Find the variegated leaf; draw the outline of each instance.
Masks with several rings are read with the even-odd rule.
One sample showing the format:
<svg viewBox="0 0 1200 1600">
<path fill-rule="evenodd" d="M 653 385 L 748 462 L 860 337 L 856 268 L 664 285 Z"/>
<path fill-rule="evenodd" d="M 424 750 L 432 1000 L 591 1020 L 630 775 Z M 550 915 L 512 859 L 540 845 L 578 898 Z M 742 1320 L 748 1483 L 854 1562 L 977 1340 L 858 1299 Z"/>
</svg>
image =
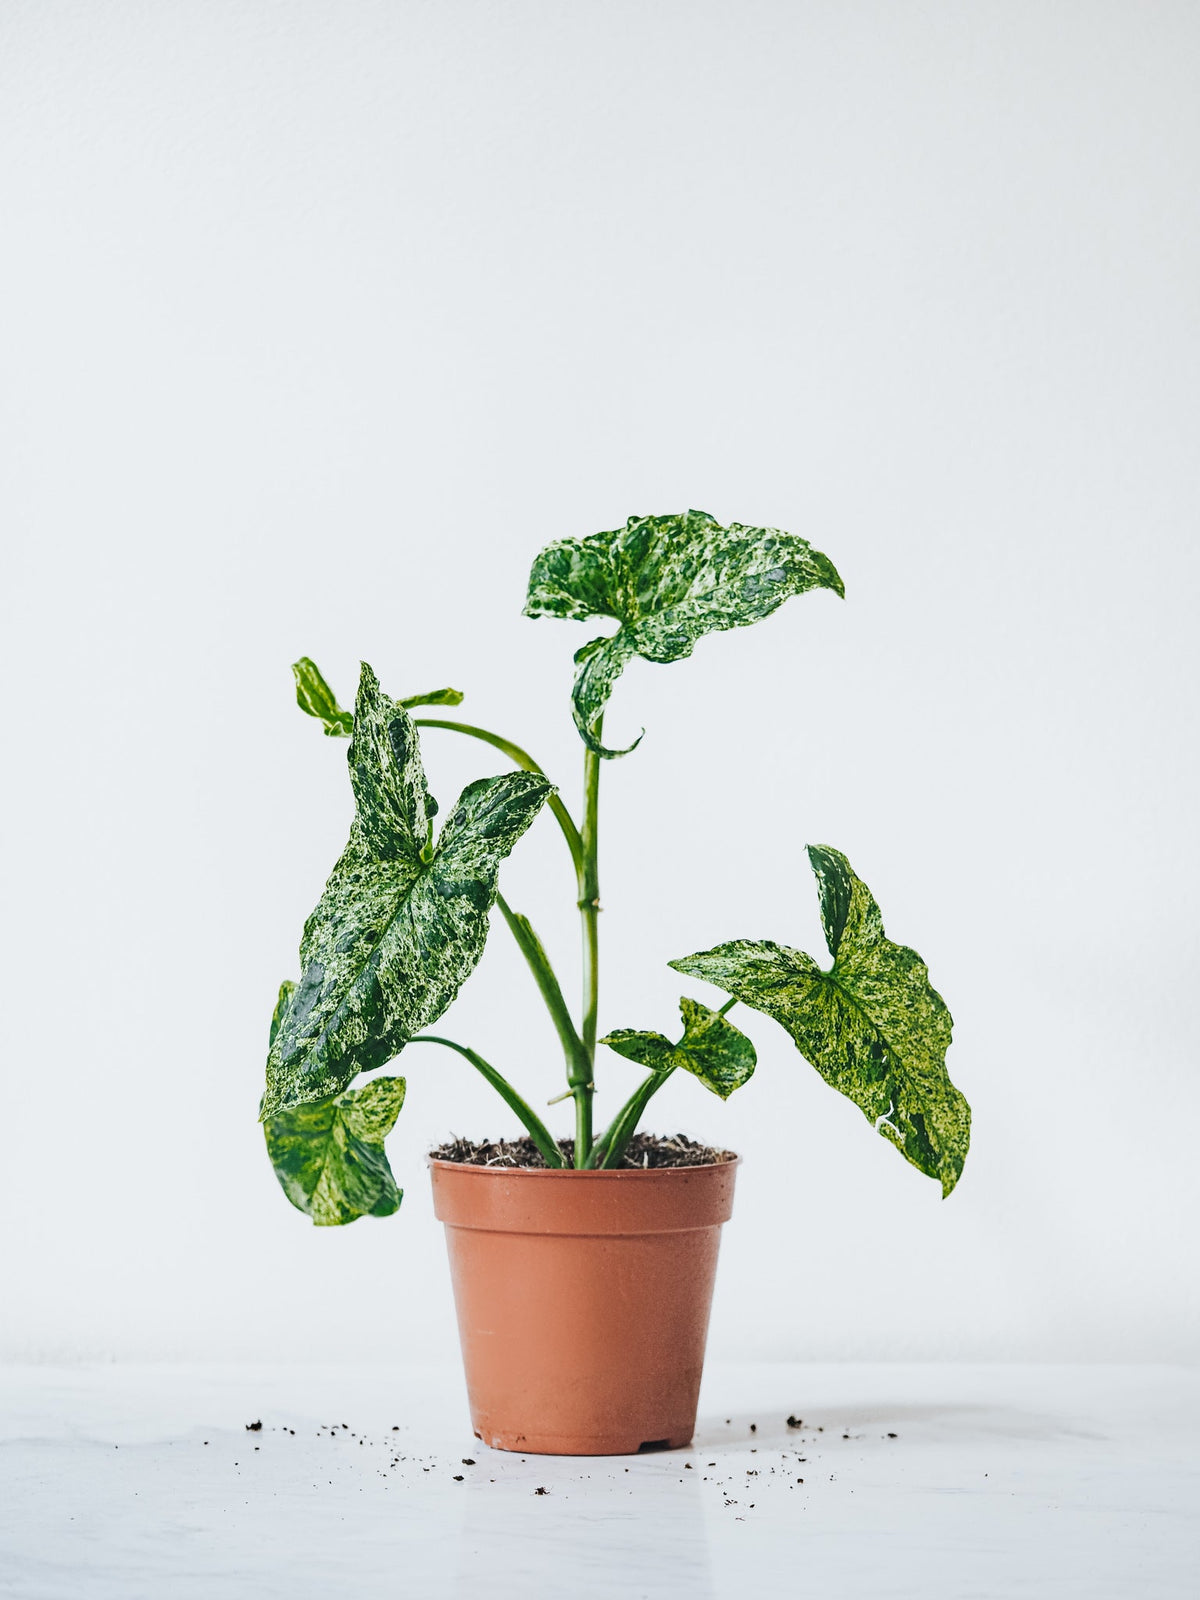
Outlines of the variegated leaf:
<svg viewBox="0 0 1200 1600">
<path fill-rule="evenodd" d="M 595 725 L 616 679 L 633 654 L 664 664 L 690 656 L 697 640 L 706 633 L 747 625 L 772 613 L 789 597 L 820 586 L 843 594 L 842 580 L 830 560 L 799 537 L 779 530 L 731 524 L 724 528 L 706 513 L 693 510 L 681 515 L 633 518 L 621 529 L 549 545 L 535 558 L 530 578 L 524 615 L 580 619 L 608 615 L 622 624 L 616 635 L 588 643 L 576 655 L 574 714 L 579 733 L 592 750 L 606 757 L 627 753 L 600 746 Z"/>
<path fill-rule="evenodd" d="M 267 1149 L 279 1182 L 290 1202 L 320 1226 L 343 1225 L 367 1214 L 386 1216 L 397 1211 L 403 1192 L 397 1187 L 384 1148 L 384 1139 L 393 1127 L 404 1100 L 405 1080 L 384 1076 L 341 1095 L 282 1111 L 268 1118 L 264 1128 Z"/>
<path fill-rule="evenodd" d="M 744 1003 L 779 1020 L 824 1079 L 856 1103 L 876 1128 L 919 1170 L 939 1180 L 947 1195 L 960 1177 L 969 1146 L 970 1108 L 947 1074 L 945 1057 L 951 1038 L 952 1018 L 941 996 L 930 985 L 926 965 L 914 951 L 886 939 L 877 902 L 840 852 L 820 845 L 807 850 L 820 888 L 822 920 L 834 965 L 826 972 L 807 954 L 767 941 L 738 940 L 669 964 L 678 971 L 710 981 Z"/>
<path fill-rule="evenodd" d="M 430 812 L 415 729 L 403 709 L 382 695 L 370 669 L 364 666 L 349 756 L 357 809 L 349 841 L 304 929 L 300 950 L 301 978 L 281 1018 L 269 1053 L 262 1116 L 339 1094 L 357 1073 L 385 1066 L 415 1033 L 430 1025 L 446 1010 L 483 952 L 500 866 L 553 788 L 543 776 L 519 771 L 469 784 L 445 824 L 435 848 L 427 845 L 423 820 Z"/>
<path fill-rule="evenodd" d="M 684 1031 L 682 1039 L 674 1044 L 659 1033 L 619 1030 L 610 1033 L 601 1041 L 623 1056 L 659 1073 L 681 1068 L 693 1073 L 707 1088 L 725 1100 L 752 1075 L 757 1060 L 753 1043 L 721 1014 L 685 996 L 680 1002 Z"/>
</svg>

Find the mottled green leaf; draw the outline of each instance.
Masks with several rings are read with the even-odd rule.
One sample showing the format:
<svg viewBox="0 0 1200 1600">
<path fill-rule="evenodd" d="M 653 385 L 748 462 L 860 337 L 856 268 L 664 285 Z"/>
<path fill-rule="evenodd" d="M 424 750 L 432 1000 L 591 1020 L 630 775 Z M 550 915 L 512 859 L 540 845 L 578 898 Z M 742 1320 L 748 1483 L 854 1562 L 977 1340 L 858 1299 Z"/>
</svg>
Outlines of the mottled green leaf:
<svg viewBox="0 0 1200 1600">
<path fill-rule="evenodd" d="M 626 1029 L 618 1029 L 609 1033 L 599 1041 L 624 1057 L 633 1061 L 655 1073 L 665 1073 L 683 1065 L 682 1048 L 658 1032 Z"/>
<path fill-rule="evenodd" d="M 346 1224 L 365 1214 L 385 1216 L 398 1210 L 403 1192 L 397 1187 L 384 1148 L 384 1139 L 393 1127 L 404 1100 L 405 1080 L 394 1077 L 376 1078 L 346 1093 L 278 1113 L 267 1120 L 264 1130 L 268 1152 L 281 1186 L 291 1203 L 321 1226 Z"/>
<path fill-rule="evenodd" d="M 627 753 L 600 746 L 595 724 L 623 667 L 634 654 L 662 664 L 690 656 L 697 640 L 707 633 L 747 625 L 770 614 L 789 597 L 821 586 L 842 595 L 843 583 L 831 561 L 800 537 L 778 530 L 732 524 L 723 528 L 708 514 L 693 510 L 681 515 L 633 518 L 621 529 L 552 544 L 537 555 L 530 576 L 525 615 L 578 619 L 609 615 L 622 625 L 616 635 L 592 641 L 577 652 L 573 710 L 577 727 L 589 748 L 606 757 Z"/>
<path fill-rule="evenodd" d="M 886 939 L 878 906 L 843 854 L 818 845 L 807 851 L 820 888 L 822 920 L 834 965 L 826 972 L 807 954 L 767 941 L 738 940 L 669 964 L 676 970 L 714 983 L 740 1001 L 779 1020 L 825 1080 L 856 1103 L 872 1123 L 918 1169 L 941 1182 L 943 1194 L 951 1192 L 961 1173 L 969 1145 L 970 1107 L 947 1075 L 945 1057 L 951 1038 L 952 1018 L 941 996 L 930 985 L 926 966 L 915 951 Z"/>
<path fill-rule="evenodd" d="M 303 657 L 292 666 L 297 688 L 297 702 L 306 713 L 322 721 L 325 733 L 330 736 L 351 737 L 353 730 L 354 716 L 340 707 L 332 690 L 311 658 Z M 451 687 L 401 698 L 398 703 L 407 710 L 422 706 L 455 706 L 463 702 L 463 693 Z"/>
<path fill-rule="evenodd" d="M 680 1067 L 692 1073 L 710 1090 L 724 1100 L 748 1080 L 755 1068 L 756 1056 L 752 1042 L 721 1014 L 685 996 L 680 1002 L 684 1031 L 682 1039 L 674 1044 L 659 1033 L 618 1029 L 600 1041 L 624 1056 L 659 1074 Z"/>
<path fill-rule="evenodd" d="M 421 823 L 429 810 L 416 731 L 404 710 L 381 694 L 370 668 L 364 666 L 349 757 L 357 810 L 348 843 L 306 925 L 300 947 L 301 978 L 281 1018 L 268 1057 L 263 1116 L 340 1093 L 357 1073 L 385 1066 L 413 1036 L 445 1012 L 482 954 L 500 866 L 552 790 L 544 776 L 519 771 L 477 781 L 465 789 L 433 848 Z"/>
<path fill-rule="evenodd" d="M 306 656 L 291 665 L 295 679 L 297 702 L 302 710 L 321 721 L 327 736 L 351 736 L 354 716 L 340 707 L 332 690 L 313 661 Z"/>
</svg>

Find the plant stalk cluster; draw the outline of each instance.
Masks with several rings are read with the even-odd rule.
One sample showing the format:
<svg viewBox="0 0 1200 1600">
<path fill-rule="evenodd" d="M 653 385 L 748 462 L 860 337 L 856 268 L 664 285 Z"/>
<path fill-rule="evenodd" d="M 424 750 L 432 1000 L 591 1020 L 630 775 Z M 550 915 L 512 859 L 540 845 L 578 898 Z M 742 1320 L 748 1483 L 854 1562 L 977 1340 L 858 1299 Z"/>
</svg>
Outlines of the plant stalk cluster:
<svg viewBox="0 0 1200 1600">
<path fill-rule="evenodd" d="M 567 1089 L 554 1100 L 573 1098 L 575 1114 L 573 1164 L 576 1169 L 605 1169 L 618 1165 L 651 1098 L 671 1076 L 671 1071 L 650 1074 L 639 1084 L 598 1139 L 592 1130 L 599 1006 L 599 916 L 601 911 L 598 864 L 599 786 L 601 759 L 596 750 L 585 748 L 583 776 L 583 822 L 580 828 L 557 792 L 547 801 L 567 844 L 575 874 L 582 940 L 582 990 L 580 1022 L 578 1029 L 550 959 L 528 919 L 511 908 L 502 895 L 496 895 L 498 907 L 530 969 L 556 1031 L 564 1055 Z M 472 1049 L 439 1036 L 419 1035 L 410 1043 L 436 1043 L 459 1052 L 497 1090 L 522 1123 L 549 1166 L 566 1166 L 560 1146 L 538 1115 L 501 1072 Z M 445 719 L 417 718 L 416 727 L 438 728 L 475 738 L 503 752 L 522 770 L 545 776 L 544 770 L 525 749 L 504 737 L 474 725 Z M 602 732 L 602 715 L 594 726 L 597 744 Z"/>
</svg>

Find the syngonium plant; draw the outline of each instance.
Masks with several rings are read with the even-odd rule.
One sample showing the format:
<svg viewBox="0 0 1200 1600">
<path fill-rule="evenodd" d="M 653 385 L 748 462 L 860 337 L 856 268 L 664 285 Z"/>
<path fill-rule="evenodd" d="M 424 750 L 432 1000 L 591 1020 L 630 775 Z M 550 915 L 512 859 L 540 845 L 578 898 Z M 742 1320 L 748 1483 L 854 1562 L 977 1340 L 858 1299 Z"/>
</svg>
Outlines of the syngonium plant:
<svg viewBox="0 0 1200 1600">
<path fill-rule="evenodd" d="M 333 737 L 346 737 L 355 811 L 348 842 L 302 932 L 299 981 L 282 984 L 272 1022 L 261 1118 L 273 1167 L 290 1202 L 322 1226 L 393 1213 L 402 1200 L 383 1146 L 405 1099 L 403 1078 L 373 1075 L 413 1044 L 432 1042 L 459 1053 L 499 1091 L 550 1167 L 611 1168 L 619 1164 L 650 1100 L 680 1068 L 724 1100 L 748 1081 L 756 1066 L 756 1048 L 726 1015 L 739 1002 L 778 1021 L 824 1080 L 851 1100 L 910 1163 L 950 1192 L 961 1174 L 969 1143 L 970 1109 L 946 1072 L 952 1019 L 917 953 L 886 938 L 878 905 L 843 853 L 826 845 L 808 847 L 831 964 L 767 940 L 738 939 L 667 963 L 678 972 L 707 981 L 730 997 L 718 1010 L 684 996 L 680 1038 L 630 1028 L 611 1031 L 600 1042 L 648 1071 L 601 1134 L 593 1134 L 599 978 L 597 821 L 601 763 L 634 749 L 611 750 L 602 743 L 604 711 L 613 685 L 633 655 L 664 664 L 686 658 L 703 635 L 753 623 L 809 589 L 845 592 L 833 562 L 795 534 L 735 524 L 724 527 L 702 512 L 684 514 L 630 519 L 623 529 L 550 544 L 533 562 L 524 614 L 531 618 L 614 619 L 619 628 L 577 650 L 572 711 L 584 748 L 583 813 L 578 823 L 533 757 L 505 737 L 462 721 L 409 715 L 422 707 L 454 707 L 464 697 L 451 688 L 392 700 L 364 663 L 353 714 L 343 709 L 310 658 L 294 664 L 298 703 Z M 575 1115 L 574 1147 L 566 1153 L 531 1106 L 490 1062 L 468 1046 L 425 1031 L 447 1010 L 482 955 L 494 906 L 519 945 L 558 1034 Z M 583 1006 L 577 1022 L 535 928 L 498 892 L 501 865 L 544 806 L 553 814 L 572 858 L 582 925 Z M 449 730 L 502 751 L 516 769 L 468 784 L 439 831 L 421 760 L 419 728 Z"/>
</svg>

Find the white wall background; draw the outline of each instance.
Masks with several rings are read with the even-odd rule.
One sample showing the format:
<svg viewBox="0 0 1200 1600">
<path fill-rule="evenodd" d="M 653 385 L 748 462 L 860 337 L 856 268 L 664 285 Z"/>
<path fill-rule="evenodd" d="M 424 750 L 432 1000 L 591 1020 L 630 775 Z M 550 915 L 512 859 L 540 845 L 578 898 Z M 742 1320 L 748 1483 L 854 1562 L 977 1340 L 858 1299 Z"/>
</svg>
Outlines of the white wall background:
<svg viewBox="0 0 1200 1600">
<path fill-rule="evenodd" d="M 543 542 L 686 506 L 805 533 L 840 565 L 849 597 L 808 596 L 668 670 L 634 663 L 609 714 L 613 738 L 648 727 L 640 752 L 604 769 L 605 1024 L 672 1028 L 680 985 L 666 959 L 742 933 L 821 948 L 805 841 L 840 845 L 878 894 L 892 935 L 920 948 L 957 1018 L 951 1070 L 975 1107 L 974 1147 L 960 1188 L 946 1203 L 817 1078 L 768 1019 L 745 1015 L 762 1064 L 727 1108 L 690 1082 L 671 1083 L 655 1119 L 744 1152 L 737 1216 L 727 1232 L 711 1348 L 766 1356 L 1195 1359 L 1197 1344 L 1197 426 L 1200 421 L 1200 12 L 1188 3 L 353 3 L 5 4 L 0 8 L 5 720 L 3 1341 L 9 1357 L 323 1358 L 446 1354 L 453 1314 L 421 1157 L 446 1131 L 501 1132 L 507 1115 L 462 1063 L 429 1048 L 404 1057 L 410 1099 L 389 1148 L 408 1195 L 399 1218 L 315 1231 L 277 1192 L 255 1121 L 269 1011 L 350 817 L 343 751 L 294 709 L 288 664 L 308 651 L 348 697 L 360 656 L 397 692 L 456 683 L 473 718 L 527 743 L 575 801 L 580 750 L 566 710 L 571 654 L 588 629 L 519 617 L 528 562 Z M 485 1050 L 541 1100 L 560 1087 L 553 1035 L 501 929 L 443 1029 Z M 513 859 L 505 885 L 567 966 L 576 953 L 572 882 L 548 818 Z M 480 747 L 431 734 L 426 758 L 442 802 L 499 763 Z M 598 1115 L 611 1111 L 636 1070 L 611 1059 Z"/>
</svg>

